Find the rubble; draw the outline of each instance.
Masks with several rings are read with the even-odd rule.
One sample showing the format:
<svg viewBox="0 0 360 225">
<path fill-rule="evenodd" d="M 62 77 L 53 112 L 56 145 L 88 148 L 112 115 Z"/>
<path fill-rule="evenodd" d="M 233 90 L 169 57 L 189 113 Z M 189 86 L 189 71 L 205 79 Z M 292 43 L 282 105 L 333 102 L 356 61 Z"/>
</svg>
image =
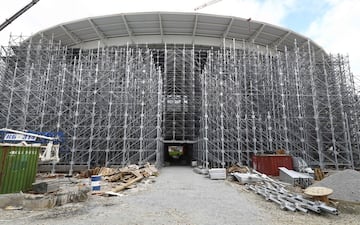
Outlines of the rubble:
<svg viewBox="0 0 360 225">
<path fill-rule="evenodd" d="M 87 193 L 90 191 L 87 189 L 80 189 L 77 187 L 71 186 L 73 187 L 67 187 L 60 191 L 55 193 L 36 194 L 26 193 L 18 193 L 12 194 L 2 195 L 0 199 L 1 205 L 0 203 L 0 208 L 9 209 L 18 209 L 39 210 L 44 210 L 53 208 L 56 206 L 60 206 L 69 203 L 82 202 L 87 201 L 88 197 Z"/>
<path fill-rule="evenodd" d="M 22 209 L 39 210 L 45 210 L 70 203 L 85 202 L 89 197 L 88 193 L 104 196 L 122 196 L 123 194 L 116 193 L 127 189 L 136 187 L 136 183 L 146 178 L 153 178 L 159 174 L 158 169 L 153 165 L 147 164 L 140 168 L 138 165 L 132 165 L 122 168 L 113 168 L 99 167 L 81 172 L 73 178 L 55 175 L 48 176 L 43 174 L 38 176 L 37 182 L 33 183 L 33 190 L 27 193 L 18 193 L 6 195 L 1 195 L 0 202 L 0 208 L 3 208 L 7 210 L 18 210 Z M 103 178 L 101 182 L 102 186 L 102 191 L 91 191 L 89 178 L 94 175 L 99 175 Z M 148 180 L 146 184 L 151 183 Z"/>
<path fill-rule="evenodd" d="M 245 184 L 257 182 L 261 180 L 260 177 L 259 178 L 257 174 L 252 174 L 250 169 L 246 166 L 232 165 L 234 166 L 230 166 L 227 170 L 227 173 L 231 175 L 230 177 L 229 175 L 229 180 L 234 181 L 235 179 L 241 184 Z"/>
<path fill-rule="evenodd" d="M 267 201 L 271 201 L 280 205 L 280 208 L 284 210 L 293 211 L 291 212 L 300 211 L 306 213 L 310 211 L 318 213 L 328 213 L 338 215 L 338 210 L 335 208 L 329 206 L 322 202 L 316 201 L 312 201 L 305 198 L 302 194 L 289 191 L 287 187 L 292 185 L 275 180 L 270 177 L 255 170 L 250 171 L 252 172 L 242 173 L 236 172 L 231 174 L 242 184 L 246 184 L 246 188 L 253 191 L 258 194 L 264 197 Z"/>
<path fill-rule="evenodd" d="M 248 185 L 247 188 L 262 196 L 267 200 L 279 204 L 281 209 L 290 211 L 294 212 L 299 211 L 306 213 L 310 211 L 317 213 L 328 213 L 338 215 L 338 209 L 328 206 L 324 203 L 319 201 L 313 201 L 306 199 L 303 195 L 299 194 L 294 194 L 289 191 L 282 185 L 278 182 L 269 178 L 264 178 L 263 182 L 253 185 Z"/>
<path fill-rule="evenodd" d="M 112 189 L 112 192 L 118 192 L 130 187 L 135 183 L 136 183 L 142 180 L 145 177 L 142 174 L 137 171 L 131 173 L 135 176 L 131 177 L 131 179 L 127 179 L 126 182 L 119 185 Z"/>
<path fill-rule="evenodd" d="M 90 176 L 98 175 L 102 176 L 102 180 L 108 182 L 113 183 L 117 183 L 114 185 L 110 184 L 111 188 L 103 188 L 102 187 L 103 191 L 97 191 L 92 193 L 99 195 L 116 196 L 120 196 L 116 193 L 126 189 L 135 187 L 133 185 L 145 178 L 151 177 L 153 176 L 157 176 L 159 173 L 157 169 L 154 165 L 147 163 L 141 168 L 137 165 L 129 165 L 125 167 L 121 168 L 109 168 L 107 167 L 97 168 L 90 170 L 86 170 L 79 174 L 79 177 L 83 177 L 85 178 Z"/>
</svg>

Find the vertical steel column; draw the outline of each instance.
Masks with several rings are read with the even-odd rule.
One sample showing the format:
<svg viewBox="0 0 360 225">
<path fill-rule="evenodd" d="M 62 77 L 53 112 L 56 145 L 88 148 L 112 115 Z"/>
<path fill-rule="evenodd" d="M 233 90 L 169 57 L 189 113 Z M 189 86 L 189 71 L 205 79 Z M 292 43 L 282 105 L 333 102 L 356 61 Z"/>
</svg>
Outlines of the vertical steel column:
<svg viewBox="0 0 360 225">
<path fill-rule="evenodd" d="M 45 76 L 43 92 L 41 108 L 40 122 L 39 129 L 41 132 L 43 131 L 45 114 L 46 112 L 47 100 L 49 93 L 49 85 L 51 69 L 53 62 L 54 58 L 53 54 L 51 57 L 50 55 L 50 60 L 49 60 L 45 74 L 46 74 Z"/>
<path fill-rule="evenodd" d="M 17 76 L 18 68 L 18 61 L 16 61 L 14 70 L 12 78 L 10 92 L 10 96 L 8 102 L 7 114 L 6 118 L 6 122 L 5 127 L 8 128 L 9 128 L 10 117 L 11 115 L 12 110 L 13 100 L 15 89 L 15 81 Z"/>
<path fill-rule="evenodd" d="M 204 137 L 205 157 L 205 168 L 208 169 L 209 167 L 209 153 L 208 140 L 209 142 L 208 135 L 208 116 L 209 118 L 208 109 L 208 92 L 207 94 L 208 87 L 207 80 L 209 75 L 208 73 L 208 69 L 206 68 L 203 74 L 202 84 L 203 90 L 202 88 L 203 96 L 203 101 L 202 99 L 204 118 L 203 117 L 204 123 Z M 211 55 L 208 56 L 211 57 Z M 210 59 L 207 60 L 210 61 Z"/>
<path fill-rule="evenodd" d="M 349 156 L 350 166 L 353 170 L 354 169 L 354 165 L 353 154 L 351 141 L 350 137 L 350 133 L 348 117 L 346 113 L 345 114 L 345 125 L 346 133 L 345 131 L 346 141 L 347 145 L 346 145 L 349 151 Z"/>
<path fill-rule="evenodd" d="M 272 133 L 272 137 L 270 140 L 270 146 L 273 148 L 269 151 L 273 152 L 274 150 L 274 146 L 275 144 L 275 149 L 279 149 L 279 145 L 276 132 L 277 126 L 275 121 L 276 117 L 275 95 L 276 93 L 274 77 L 275 69 L 272 68 L 274 68 L 273 61 L 274 57 L 271 53 L 270 56 L 270 75 L 269 79 L 270 83 L 271 99 L 271 105 L 272 107 L 270 112 L 271 114 L 270 120 L 271 118 L 272 122 L 268 129 Z"/>
<path fill-rule="evenodd" d="M 248 116 L 247 112 L 248 108 L 248 87 L 247 74 L 248 76 L 247 66 L 246 61 L 247 63 L 246 56 L 248 54 L 250 54 L 250 50 L 246 48 L 245 41 L 243 41 L 243 53 L 242 57 L 243 77 L 243 85 L 244 91 L 243 89 L 244 97 L 244 113 L 245 133 L 245 139 L 246 145 L 245 143 L 246 151 L 246 165 L 249 166 L 250 166 L 250 148 L 249 141 L 250 143 L 249 137 L 248 120 Z"/>
<path fill-rule="evenodd" d="M 170 76 L 170 73 L 169 75 L 167 65 L 168 63 L 168 54 L 167 45 L 165 42 L 164 47 L 164 55 L 163 64 L 164 68 L 163 75 L 163 91 L 164 99 L 163 116 L 163 120 L 164 120 L 162 124 L 163 124 L 162 129 L 165 137 L 163 138 L 166 138 L 167 119 L 167 115 L 166 114 L 168 111 L 168 103 L 169 99 L 167 91 L 168 89 L 168 76 Z"/>
<path fill-rule="evenodd" d="M 339 164 L 338 159 L 338 155 L 336 143 L 335 131 L 334 122 L 333 111 L 330 99 L 329 86 L 327 69 L 325 67 L 325 58 L 323 54 L 322 55 L 322 60 L 324 77 L 326 88 L 326 93 L 327 101 L 329 112 L 329 117 L 331 133 L 332 141 L 332 150 L 334 154 L 335 162 L 335 167 L 337 171 L 339 169 L 338 164 Z"/>
<path fill-rule="evenodd" d="M 157 133 L 156 138 L 156 165 L 160 166 L 163 159 L 162 154 L 162 148 L 161 141 L 162 137 L 161 124 L 162 106 L 163 98 L 163 94 L 162 87 L 163 87 L 161 70 L 159 68 L 158 74 L 158 78 L 157 97 L 157 110 L 156 119 L 157 117 L 156 129 Z"/>
<path fill-rule="evenodd" d="M 116 70 L 118 67 L 118 56 L 119 52 L 115 49 L 114 56 L 114 63 L 112 64 L 110 74 L 111 74 L 109 80 L 110 78 L 109 84 L 110 82 L 109 89 L 109 99 L 108 108 L 107 121 L 106 134 L 107 132 L 106 139 L 105 159 L 105 167 L 109 167 L 109 162 L 110 156 L 109 158 L 111 139 L 111 133 L 112 123 L 111 119 L 113 115 L 113 102 L 114 94 Z"/>
<path fill-rule="evenodd" d="M 273 145 L 272 128 L 272 119 L 270 111 L 267 112 L 267 118 L 266 116 L 267 121 L 267 125 L 268 141 L 268 152 L 273 152 Z"/>
<path fill-rule="evenodd" d="M 63 127 L 61 126 L 61 122 L 63 115 L 64 99 L 65 85 L 67 70 L 67 65 L 65 61 L 65 59 L 59 72 L 59 79 L 61 82 L 60 88 L 60 92 L 58 108 L 57 119 L 56 127 L 56 131 L 58 134 Z M 55 167 L 56 163 L 54 162 L 53 161 L 52 172 L 53 173 L 55 173 Z M 63 58 L 65 58 L 64 56 Z"/>
<path fill-rule="evenodd" d="M 285 150 L 288 155 L 290 152 L 289 147 L 288 130 L 287 119 L 286 108 L 285 93 L 284 88 L 285 90 L 285 83 L 286 81 L 284 77 L 284 73 L 279 61 L 280 59 L 280 57 L 278 57 L 278 66 L 280 83 L 281 101 L 282 114 L 283 124 L 284 127 L 283 127 L 285 146 Z M 285 45 L 285 72 L 287 75 L 288 71 L 287 47 Z"/>
<path fill-rule="evenodd" d="M 96 100 L 98 90 L 97 89 L 98 84 L 99 66 L 99 60 L 100 62 L 99 55 L 100 47 L 98 42 L 98 44 L 97 52 L 95 61 L 96 60 L 94 80 L 92 95 L 93 95 L 92 101 L 91 118 L 90 130 L 89 145 L 88 156 L 88 160 L 87 164 L 89 169 L 91 168 L 92 156 L 93 148 L 94 134 L 95 124 L 96 108 L 96 104 L 97 104 Z M 90 61 L 90 68 L 92 68 L 93 64 L 94 57 L 92 53 Z M 89 76 L 92 76 L 92 71 L 89 71 Z"/>
<path fill-rule="evenodd" d="M 360 128 L 359 118 L 358 107 L 357 107 L 359 104 L 356 99 L 357 94 L 356 91 L 357 91 L 355 87 L 354 77 L 353 73 L 350 72 L 349 74 L 350 78 L 350 83 L 351 95 L 350 95 L 352 103 L 354 107 L 354 109 L 352 112 L 354 118 L 353 119 L 355 123 L 354 124 L 355 128 L 355 133 L 352 134 L 355 136 L 355 143 L 352 143 L 356 149 L 358 162 L 358 165 L 360 165 L 360 133 L 358 132 L 357 132 Z M 351 71 L 350 69 L 350 65 L 348 62 L 348 70 Z"/>
<path fill-rule="evenodd" d="M 144 79 L 140 82 L 142 83 L 141 98 L 141 106 L 140 123 L 140 129 L 139 146 L 139 160 L 138 164 L 141 165 L 143 165 L 144 164 L 143 159 L 144 159 L 143 154 L 144 148 L 143 150 L 144 140 L 144 119 L 145 113 L 144 109 L 145 103 L 145 90 L 144 84 L 145 86 L 145 81 Z"/>
<path fill-rule="evenodd" d="M 29 101 L 30 103 L 31 86 L 34 70 L 34 65 L 32 62 L 30 69 L 30 71 L 25 70 L 26 75 L 25 88 L 25 92 L 23 98 L 24 99 L 22 113 L 23 113 L 21 127 L 20 129 L 22 130 L 26 130 L 28 113 Z M 28 57 L 30 57 L 29 54 Z"/>
<path fill-rule="evenodd" d="M 294 73 L 295 83 L 296 95 L 297 111 L 298 115 L 297 116 L 299 123 L 300 138 L 301 148 L 302 149 L 301 153 L 302 157 L 304 160 L 308 160 L 308 152 L 306 152 L 305 138 L 304 129 L 304 117 L 301 99 L 302 99 L 301 91 L 300 93 L 301 85 L 299 77 L 300 72 L 299 63 L 299 48 L 298 48 L 296 40 L 294 42 L 295 50 L 294 48 L 295 58 Z"/>
<path fill-rule="evenodd" d="M 73 167 L 75 163 L 75 156 L 77 148 L 77 134 L 78 122 L 79 112 L 80 98 L 82 83 L 82 65 L 83 67 L 81 60 L 81 51 L 80 51 L 78 60 L 74 59 L 73 72 L 73 78 L 78 80 L 78 84 L 77 82 L 75 109 L 74 119 L 73 128 L 72 144 L 71 153 L 71 157 L 69 174 L 73 174 Z M 76 70 L 76 66 L 78 66 L 78 70 Z"/>
<path fill-rule="evenodd" d="M 189 89 L 188 91 L 185 85 L 186 73 L 186 57 L 185 46 L 184 44 L 182 51 L 182 69 L 181 74 L 182 78 L 181 85 L 181 100 L 180 98 L 181 104 L 181 121 L 181 128 L 182 132 L 181 137 L 182 135 L 182 140 L 186 140 L 186 136 L 184 136 L 189 134 L 186 134 L 186 126 L 187 124 L 185 118 L 186 110 L 185 112 L 187 105 L 188 107 L 188 101 L 189 101 L 188 97 Z M 189 111 L 186 112 L 189 113 Z"/>
<path fill-rule="evenodd" d="M 236 102 L 236 121 L 237 141 L 237 145 L 238 163 L 243 166 L 243 161 L 242 146 L 242 142 L 241 123 L 241 118 L 242 114 L 241 103 L 242 96 L 241 89 L 241 81 L 242 81 L 240 73 L 238 70 L 239 65 L 237 65 L 237 54 L 235 39 L 233 39 L 233 57 L 234 63 L 235 89 L 234 87 Z"/>
<path fill-rule="evenodd" d="M 195 62 L 195 47 L 193 44 L 192 48 L 191 53 L 191 74 L 190 72 L 191 78 L 190 77 L 191 83 L 191 92 L 190 90 L 191 95 L 190 99 L 188 101 L 188 105 L 189 109 L 191 109 L 191 134 L 191 139 L 195 141 L 197 137 L 196 138 L 195 131 L 195 126 L 197 115 L 196 115 L 198 107 L 195 105 L 199 103 L 196 101 L 195 84 L 195 76 L 199 73 L 201 73 L 201 68 L 197 68 L 196 67 Z M 201 66 L 201 63 L 199 63 L 199 67 Z M 199 71 L 196 73 L 196 69 Z"/>
<path fill-rule="evenodd" d="M 176 120 L 176 110 L 177 112 L 176 105 L 176 95 L 177 97 L 176 90 L 176 81 L 177 83 L 176 74 L 176 53 L 176 48 L 174 45 L 173 54 L 173 69 L 172 73 L 173 77 L 172 90 L 172 102 L 173 106 L 172 113 L 172 140 L 176 140 Z"/>
<path fill-rule="evenodd" d="M 256 59 L 257 59 L 255 51 L 252 50 L 251 55 L 249 55 L 249 69 L 251 69 L 250 74 L 252 74 L 252 76 L 250 80 L 249 78 L 250 94 L 249 92 L 250 98 L 250 105 L 251 121 L 252 141 L 253 145 L 252 150 L 256 156 L 258 151 L 257 146 L 257 133 L 256 128 L 257 130 L 256 123 L 256 118 L 255 111 L 256 109 L 254 107 L 256 103 L 256 100 L 258 100 L 254 98 L 258 96 L 258 91 L 256 87 L 258 81 L 257 80 L 257 70 Z"/>
<path fill-rule="evenodd" d="M 221 165 L 223 169 L 225 166 L 225 145 L 224 128 L 225 130 L 224 123 L 224 82 L 225 78 L 224 76 L 225 56 L 225 43 L 224 46 L 223 54 L 220 60 L 221 60 L 219 67 L 219 76 L 220 80 L 219 87 L 219 91 L 220 115 L 220 128 L 221 136 L 220 134 L 221 152 Z"/>
<path fill-rule="evenodd" d="M 318 150 L 317 149 L 319 160 L 319 164 L 320 168 L 324 169 L 323 154 L 323 149 L 321 133 L 320 127 L 319 114 L 318 106 L 317 93 L 317 88 L 315 84 L 314 65 L 313 58 L 310 41 L 309 40 L 307 44 L 308 46 L 309 66 L 309 72 L 311 85 L 312 97 L 312 104 L 314 113 L 315 127 L 315 128 L 317 139 L 316 139 Z"/>
<path fill-rule="evenodd" d="M 266 129 L 266 133 L 267 141 L 266 139 L 267 149 L 266 147 L 267 152 L 271 152 L 273 151 L 273 147 L 272 128 L 271 118 L 272 119 L 269 109 L 264 109 L 265 119 Z M 271 58 L 272 58 L 269 52 L 269 48 L 270 47 L 266 46 L 265 61 L 265 77 L 267 86 L 265 87 L 267 92 L 269 92 L 274 89 L 271 89 L 271 78 L 270 80 L 271 74 L 271 66 L 270 68 Z M 266 96 L 265 100 L 267 104 L 271 104 L 272 101 Z M 271 93 L 267 93 L 268 95 Z"/>
<path fill-rule="evenodd" d="M 126 72 L 124 96 L 125 96 L 124 101 L 124 108 L 125 106 L 124 112 L 124 116 L 123 135 L 123 139 L 122 158 L 122 166 L 125 166 L 128 162 L 129 154 L 129 150 L 127 149 L 128 145 L 127 137 L 128 121 L 129 113 L 128 115 L 129 105 L 129 100 L 130 78 L 131 74 L 130 67 L 130 60 L 131 54 L 131 50 L 127 44 L 126 53 Z"/>
</svg>

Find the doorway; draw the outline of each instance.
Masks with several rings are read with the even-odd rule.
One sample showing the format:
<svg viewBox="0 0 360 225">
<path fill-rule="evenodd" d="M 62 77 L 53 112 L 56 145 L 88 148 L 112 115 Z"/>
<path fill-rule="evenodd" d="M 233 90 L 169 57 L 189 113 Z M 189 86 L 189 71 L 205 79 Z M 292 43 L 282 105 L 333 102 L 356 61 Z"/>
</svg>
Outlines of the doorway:
<svg viewBox="0 0 360 225">
<path fill-rule="evenodd" d="M 164 143 L 164 159 L 165 165 L 174 166 L 189 166 L 191 165 L 192 155 L 193 144 L 183 143 Z"/>
</svg>

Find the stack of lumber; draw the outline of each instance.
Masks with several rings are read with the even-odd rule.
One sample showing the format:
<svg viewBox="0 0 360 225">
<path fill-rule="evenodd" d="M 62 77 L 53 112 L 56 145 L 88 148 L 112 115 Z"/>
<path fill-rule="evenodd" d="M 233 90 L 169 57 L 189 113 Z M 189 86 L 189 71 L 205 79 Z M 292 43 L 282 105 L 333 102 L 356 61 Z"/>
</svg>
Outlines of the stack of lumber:
<svg viewBox="0 0 360 225">
<path fill-rule="evenodd" d="M 228 172 L 229 174 L 237 172 L 238 173 L 249 173 L 250 171 L 250 170 L 247 166 L 243 166 L 233 165 L 234 166 L 230 166 L 227 170 L 227 174 Z"/>
</svg>

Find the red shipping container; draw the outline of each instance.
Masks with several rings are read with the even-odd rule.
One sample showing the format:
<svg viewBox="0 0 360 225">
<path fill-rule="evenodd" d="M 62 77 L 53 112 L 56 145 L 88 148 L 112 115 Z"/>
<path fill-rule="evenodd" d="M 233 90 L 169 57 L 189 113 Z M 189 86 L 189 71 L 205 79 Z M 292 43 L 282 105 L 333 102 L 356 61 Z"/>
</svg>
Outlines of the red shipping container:
<svg viewBox="0 0 360 225">
<path fill-rule="evenodd" d="M 288 155 L 254 155 L 252 158 L 253 168 L 259 172 L 268 175 L 275 176 L 279 176 L 279 171 L 278 167 L 285 167 L 290 170 L 293 170 L 293 166 L 292 157 Z"/>
</svg>

